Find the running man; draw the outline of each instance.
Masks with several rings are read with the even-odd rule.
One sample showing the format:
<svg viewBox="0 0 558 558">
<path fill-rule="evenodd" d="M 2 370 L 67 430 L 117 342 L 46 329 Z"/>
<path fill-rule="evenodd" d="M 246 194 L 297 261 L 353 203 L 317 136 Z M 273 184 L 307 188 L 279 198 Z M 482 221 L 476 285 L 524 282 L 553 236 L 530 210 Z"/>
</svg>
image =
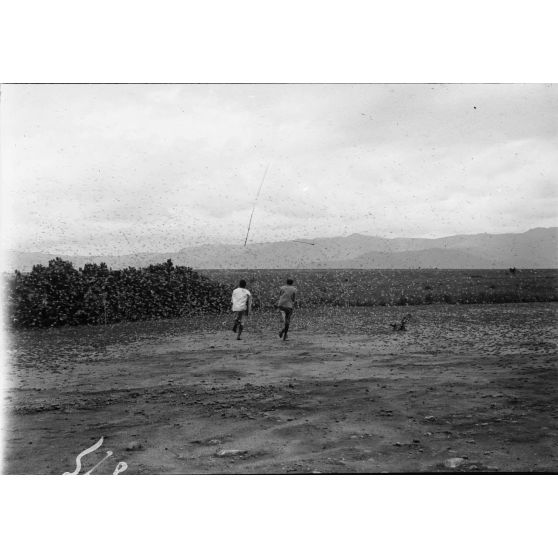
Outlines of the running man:
<svg viewBox="0 0 558 558">
<path fill-rule="evenodd" d="M 241 335 L 243 328 L 244 317 L 249 315 L 252 303 L 252 296 L 249 290 L 246 289 L 246 280 L 239 280 L 239 287 L 233 290 L 231 302 L 232 302 L 232 311 L 235 312 L 235 321 L 232 330 L 236 333 L 237 331 L 237 340 L 241 340 Z"/>
<path fill-rule="evenodd" d="M 278 303 L 278 307 L 282 314 L 283 328 L 279 334 L 279 337 L 286 341 L 291 317 L 293 310 L 297 290 L 293 283 L 293 279 L 287 279 L 287 285 L 280 287 L 280 297 Z"/>
</svg>

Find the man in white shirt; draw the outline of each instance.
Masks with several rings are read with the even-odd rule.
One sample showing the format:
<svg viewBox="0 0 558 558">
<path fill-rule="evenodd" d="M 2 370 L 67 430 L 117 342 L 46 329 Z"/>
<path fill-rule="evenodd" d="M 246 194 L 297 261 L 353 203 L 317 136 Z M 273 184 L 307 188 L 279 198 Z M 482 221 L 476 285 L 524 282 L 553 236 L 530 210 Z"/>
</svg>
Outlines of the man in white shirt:
<svg viewBox="0 0 558 558">
<path fill-rule="evenodd" d="M 246 289 L 246 280 L 240 280 L 238 288 L 234 289 L 231 300 L 232 304 L 232 311 L 235 312 L 235 320 L 233 328 L 233 332 L 237 332 L 237 340 L 241 340 L 241 335 L 243 328 L 244 317 L 248 316 L 252 303 L 252 297 L 250 291 Z"/>
</svg>

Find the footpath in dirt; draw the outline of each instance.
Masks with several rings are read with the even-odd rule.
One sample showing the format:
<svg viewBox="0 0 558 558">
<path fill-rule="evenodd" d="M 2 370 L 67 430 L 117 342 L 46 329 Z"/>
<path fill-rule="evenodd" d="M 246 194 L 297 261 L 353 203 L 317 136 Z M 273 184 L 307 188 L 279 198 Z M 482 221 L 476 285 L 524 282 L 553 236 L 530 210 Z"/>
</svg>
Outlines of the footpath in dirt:
<svg viewBox="0 0 558 558">
<path fill-rule="evenodd" d="M 82 458 L 82 474 L 107 456 L 93 474 L 112 474 L 120 461 L 128 465 L 123 474 L 419 473 L 498 472 L 556 472 L 558 468 L 558 400 L 556 304 L 512 304 L 488 306 L 428 306 L 412 308 L 345 308 L 296 311 L 289 342 L 279 340 L 277 314 L 266 312 L 253 313 L 240 342 L 230 330 L 231 316 L 222 316 L 104 326 L 19 331 L 10 334 L 10 366 L 5 404 L 3 473 L 11 474 L 60 474 L 76 470 L 76 456 L 103 438 L 103 446 Z M 393 331 L 389 324 L 410 313 L 407 331 Z"/>
</svg>

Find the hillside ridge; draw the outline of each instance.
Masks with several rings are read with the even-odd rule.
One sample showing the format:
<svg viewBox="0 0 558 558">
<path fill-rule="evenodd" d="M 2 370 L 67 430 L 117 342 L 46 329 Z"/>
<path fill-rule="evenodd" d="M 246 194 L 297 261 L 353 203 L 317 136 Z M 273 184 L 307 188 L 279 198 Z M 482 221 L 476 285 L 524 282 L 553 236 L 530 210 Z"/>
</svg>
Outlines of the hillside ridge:
<svg viewBox="0 0 558 558">
<path fill-rule="evenodd" d="M 36 252 L 8 251 L 3 263 L 3 271 L 28 271 L 36 264 L 46 265 L 52 258 L 59 257 L 80 267 L 87 263 L 106 263 L 110 268 L 142 267 L 171 259 L 177 265 L 183 265 L 199 269 L 292 269 L 315 268 L 402 269 L 420 268 L 469 269 L 495 269 L 512 267 L 541 269 L 548 268 L 558 268 L 558 227 L 544 228 L 532 228 L 524 233 L 482 233 L 467 235 L 457 235 L 431 239 L 408 237 L 386 238 L 356 233 L 341 237 L 321 237 L 248 244 L 247 246 L 226 244 L 208 244 L 180 249 L 176 252 L 147 252 L 123 255 L 77 256 Z"/>
</svg>

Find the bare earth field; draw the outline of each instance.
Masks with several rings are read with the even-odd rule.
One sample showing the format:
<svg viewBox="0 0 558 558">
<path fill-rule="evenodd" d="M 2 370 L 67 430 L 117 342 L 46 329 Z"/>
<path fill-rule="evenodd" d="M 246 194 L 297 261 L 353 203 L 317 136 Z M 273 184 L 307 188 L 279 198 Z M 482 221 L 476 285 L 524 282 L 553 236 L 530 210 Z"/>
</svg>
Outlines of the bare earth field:
<svg viewBox="0 0 558 558">
<path fill-rule="evenodd" d="M 149 322 L 10 332 L 10 371 L 6 405 L 4 474 L 59 474 L 75 470 L 75 456 L 104 436 L 104 446 L 83 458 L 83 473 L 112 451 L 113 455 L 100 464 L 93 474 L 111 474 L 120 460 L 129 465 L 124 474 L 230 473 L 558 472 L 558 442 L 557 305 L 552 303 L 301 309 L 294 314 L 289 342 L 278 339 L 278 316 L 272 311 L 255 312 L 249 319 L 242 342 L 234 340 L 231 315 Z M 396 332 L 388 325 L 410 313 L 408 332 Z"/>
</svg>

